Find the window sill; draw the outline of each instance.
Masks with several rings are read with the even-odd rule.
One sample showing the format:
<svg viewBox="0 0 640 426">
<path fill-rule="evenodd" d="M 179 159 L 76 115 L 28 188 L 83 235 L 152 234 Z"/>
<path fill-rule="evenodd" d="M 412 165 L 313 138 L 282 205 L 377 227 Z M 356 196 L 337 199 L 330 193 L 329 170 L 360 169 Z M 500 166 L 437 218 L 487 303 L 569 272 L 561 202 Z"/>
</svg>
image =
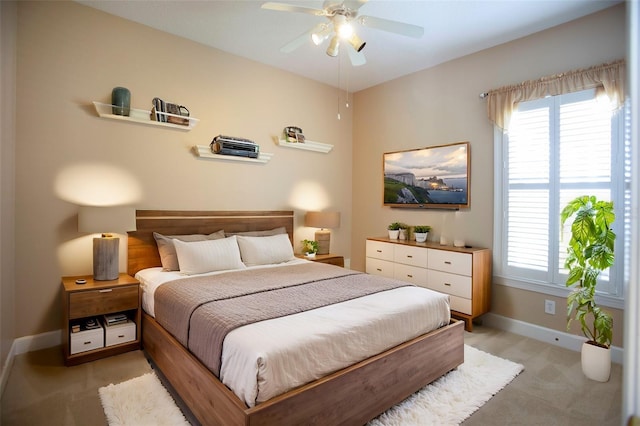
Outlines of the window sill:
<svg viewBox="0 0 640 426">
<path fill-rule="evenodd" d="M 501 285 L 548 295 L 566 298 L 571 290 L 567 288 L 541 282 L 527 281 L 493 275 L 493 284 Z M 623 297 L 619 297 L 607 295 L 597 294 L 596 299 L 597 303 L 602 306 L 617 309 L 624 310 L 625 304 Z"/>
</svg>

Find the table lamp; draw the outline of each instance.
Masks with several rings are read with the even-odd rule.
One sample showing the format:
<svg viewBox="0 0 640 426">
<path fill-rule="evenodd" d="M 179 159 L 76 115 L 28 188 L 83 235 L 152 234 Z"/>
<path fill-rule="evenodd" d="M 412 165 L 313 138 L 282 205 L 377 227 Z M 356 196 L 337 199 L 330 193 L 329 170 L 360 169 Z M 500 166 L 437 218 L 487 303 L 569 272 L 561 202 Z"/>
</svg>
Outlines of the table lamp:
<svg viewBox="0 0 640 426">
<path fill-rule="evenodd" d="M 101 237 L 93 239 L 93 279 L 99 281 L 116 280 L 119 276 L 119 237 L 114 237 L 112 233 L 136 230 L 135 210 L 131 207 L 117 206 L 107 207 L 81 206 L 78 213 L 78 232 L 95 233 L 102 233 Z"/>
<path fill-rule="evenodd" d="M 329 254 L 330 244 L 330 232 L 327 228 L 335 228 L 340 226 L 340 212 L 307 212 L 305 216 L 305 226 L 318 228 L 322 228 L 315 233 L 315 239 L 318 243 L 318 248 L 317 255 L 325 254 Z"/>
</svg>

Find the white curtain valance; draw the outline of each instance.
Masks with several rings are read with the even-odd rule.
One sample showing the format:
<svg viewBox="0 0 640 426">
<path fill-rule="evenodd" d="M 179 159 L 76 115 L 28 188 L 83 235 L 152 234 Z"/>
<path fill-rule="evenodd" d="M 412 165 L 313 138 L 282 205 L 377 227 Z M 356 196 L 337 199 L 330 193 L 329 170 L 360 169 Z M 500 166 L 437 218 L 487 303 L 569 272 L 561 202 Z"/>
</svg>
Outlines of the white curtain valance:
<svg viewBox="0 0 640 426">
<path fill-rule="evenodd" d="M 604 91 L 616 108 L 622 107 L 625 100 L 625 60 L 619 60 L 614 62 L 596 66 L 585 69 L 572 71 L 541 78 L 537 80 L 530 80 L 514 85 L 506 86 L 487 92 L 487 110 L 489 119 L 496 125 L 504 130 L 508 129 L 512 113 L 520 102 L 538 99 L 548 96 L 559 95 L 592 88 Z"/>
</svg>

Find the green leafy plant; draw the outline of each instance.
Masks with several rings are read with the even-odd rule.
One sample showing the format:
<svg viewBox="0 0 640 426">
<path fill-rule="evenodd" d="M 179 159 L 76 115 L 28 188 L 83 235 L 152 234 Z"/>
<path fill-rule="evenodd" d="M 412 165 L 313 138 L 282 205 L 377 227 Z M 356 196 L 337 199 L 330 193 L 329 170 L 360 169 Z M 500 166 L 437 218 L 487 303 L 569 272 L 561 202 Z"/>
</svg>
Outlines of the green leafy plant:
<svg viewBox="0 0 640 426">
<path fill-rule="evenodd" d="M 317 241 L 313 240 L 304 239 L 303 241 L 302 239 L 302 249 L 303 253 L 317 253 L 319 247 Z"/>
<path fill-rule="evenodd" d="M 611 226 L 615 219 L 613 202 L 598 201 L 595 196 L 580 196 L 568 203 L 561 213 L 561 222 L 563 226 L 567 220 L 575 215 L 571 228 L 571 239 L 568 244 L 567 250 L 568 256 L 565 262 L 565 267 L 570 271 L 565 286 L 574 288 L 567 298 L 567 329 L 569 329 L 572 319 L 580 322 L 583 334 L 592 342 L 608 349 L 611 345 L 613 322 L 611 315 L 596 304 L 595 298 L 597 279 L 600 273 L 614 264 L 614 244 L 616 237 L 615 233 L 611 230 Z M 594 322 L 588 323 L 589 317 Z"/>
<path fill-rule="evenodd" d="M 415 233 L 426 233 L 430 232 L 431 228 L 431 226 L 425 225 L 416 225 L 418 226 L 414 226 L 413 231 Z"/>
<path fill-rule="evenodd" d="M 402 223 L 398 222 L 394 222 L 388 225 L 388 230 L 400 230 L 402 226 Z"/>
</svg>

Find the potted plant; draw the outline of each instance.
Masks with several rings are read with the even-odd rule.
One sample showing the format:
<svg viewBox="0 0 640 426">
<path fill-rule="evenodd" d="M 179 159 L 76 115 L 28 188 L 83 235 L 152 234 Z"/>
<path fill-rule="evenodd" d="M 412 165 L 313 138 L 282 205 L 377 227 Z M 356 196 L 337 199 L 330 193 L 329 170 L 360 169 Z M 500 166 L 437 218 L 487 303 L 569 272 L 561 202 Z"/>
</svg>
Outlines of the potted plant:
<svg viewBox="0 0 640 426">
<path fill-rule="evenodd" d="M 603 382 L 608 381 L 610 374 L 610 348 L 612 337 L 613 320 L 610 314 L 596 304 L 595 297 L 598 275 L 614 263 L 614 243 L 617 235 L 610 228 L 615 219 L 613 202 L 600 201 L 594 196 L 580 196 L 568 203 L 561 213 L 562 227 L 567 220 L 575 215 L 571 228 L 571 237 L 567 249 L 568 256 L 564 266 L 570 271 L 565 286 L 574 288 L 567 298 L 567 330 L 574 319 L 580 322 L 582 332 L 588 340 L 582 345 L 581 359 L 583 372 L 588 378 Z"/>
<path fill-rule="evenodd" d="M 408 230 L 409 226 L 407 224 L 403 223 L 399 223 L 400 228 L 399 229 L 399 233 L 398 238 L 401 240 L 407 240 L 408 238 Z"/>
<path fill-rule="evenodd" d="M 394 222 L 388 225 L 389 240 L 390 239 L 398 239 L 401 226 L 401 222 Z"/>
<path fill-rule="evenodd" d="M 302 250 L 305 255 L 306 256 L 310 258 L 316 257 L 315 256 L 319 247 L 317 241 L 313 240 L 304 239 L 303 241 L 302 239 Z"/>
<path fill-rule="evenodd" d="M 426 225 L 418 225 L 413 227 L 413 232 L 415 236 L 416 242 L 425 242 L 427 238 L 428 234 L 428 233 L 431 229 L 431 227 Z"/>
</svg>

